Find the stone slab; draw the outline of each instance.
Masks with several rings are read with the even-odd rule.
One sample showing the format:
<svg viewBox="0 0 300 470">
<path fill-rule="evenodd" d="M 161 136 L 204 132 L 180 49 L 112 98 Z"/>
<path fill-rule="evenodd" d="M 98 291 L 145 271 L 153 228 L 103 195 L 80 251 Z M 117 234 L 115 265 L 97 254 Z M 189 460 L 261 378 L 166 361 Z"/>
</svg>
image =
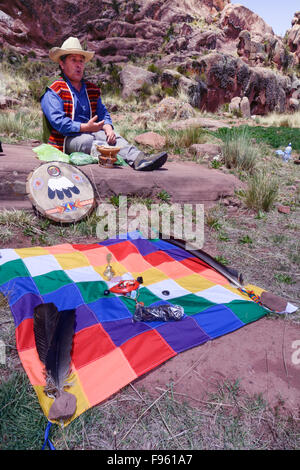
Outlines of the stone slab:
<svg viewBox="0 0 300 470">
<path fill-rule="evenodd" d="M 104 168 L 96 164 L 80 166 L 80 170 L 84 172 L 93 185 L 97 201 L 115 195 L 153 197 L 163 190 L 171 196 L 173 202 L 184 203 L 212 203 L 220 198 L 234 195 L 235 189 L 241 187 L 241 183 L 233 174 L 225 174 L 221 171 L 207 168 L 203 165 L 188 161 L 168 161 L 161 169 L 150 172 L 137 172 L 128 167 Z M 25 208 L 29 206 L 26 192 L 26 182 L 29 174 L 36 168 L 45 162 L 40 161 L 35 155 L 30 145 L 19 145 L 3 144 L 3 154 L 0 154 L 0 208 L 12 207 L 14 203 L 16 207 L 21 208 L 23 204 Z"/>
</svg>

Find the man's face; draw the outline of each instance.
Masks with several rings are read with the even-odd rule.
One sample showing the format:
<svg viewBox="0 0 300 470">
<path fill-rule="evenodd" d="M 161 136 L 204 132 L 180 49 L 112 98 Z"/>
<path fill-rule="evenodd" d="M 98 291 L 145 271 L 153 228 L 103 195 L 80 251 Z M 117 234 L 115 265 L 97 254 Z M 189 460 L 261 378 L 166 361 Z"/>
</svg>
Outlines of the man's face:
<svg viewBox="0 0 300 470">
<path fill-rule="evenodd" d="M 83 76 L 85 64 L 84 58 L 82 55 L 78 54 L 70 54 L 65 58 L 64 62 L 60 60 L 60 64 L 61 68 L 66 76 L 68 77 L 71 82 L 78 83 L 81 81 Z"/>
</svg>

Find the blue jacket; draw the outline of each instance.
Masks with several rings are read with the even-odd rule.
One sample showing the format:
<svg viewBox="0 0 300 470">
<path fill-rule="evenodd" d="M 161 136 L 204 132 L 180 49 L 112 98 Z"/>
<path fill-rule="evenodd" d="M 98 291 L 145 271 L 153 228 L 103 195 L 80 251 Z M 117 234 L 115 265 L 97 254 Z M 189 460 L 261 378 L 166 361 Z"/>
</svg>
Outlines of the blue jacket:
<svg viewBox="0 0 300 470">
<path fill-rule="evenodd" d="M 80 124 L 88 122 L 90 118 L 90 109 L 85 88 L 85 83 L 83 79 L 82 86 L 80 91 L 74 88 L 68 79 L 64 77 L 73 95 L 75 108 L 74 120 L 73 120 L 65 115 L 63 103 L 62 99 L 52 90 L 48 88 L 41 99 L 41 106 L 44 114 L 52 127 L 65 136 L 77 136 L 80 132 Z M 101 97 L 98 98 L 97 109 L 98 121 L 104 120 L 104 123 L 112 125 L 112 121 L 108 110 L 102 102 Z"/>
</svg>

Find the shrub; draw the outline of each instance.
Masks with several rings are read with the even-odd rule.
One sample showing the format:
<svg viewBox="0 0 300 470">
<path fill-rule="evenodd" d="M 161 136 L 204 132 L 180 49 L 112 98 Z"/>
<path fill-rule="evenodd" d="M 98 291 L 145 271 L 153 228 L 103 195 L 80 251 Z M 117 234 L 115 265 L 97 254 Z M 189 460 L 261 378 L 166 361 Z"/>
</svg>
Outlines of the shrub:
<svg viewBox="0 0 300 470">
<path fill-rule="evenodd" d="M 147 70 L 153 73 L 155 73 L 159 75 L 163 74 L 162 73 L 162 69 L 157 66 L 153 63 L 148 66 Z"/>
<path fill-rule="evenodd" d="M 32 139 L 42 141 L 42 121 L 39 108 L 33 108 L 32 109 L 23 111 L 6 113 L 2 113 L 0 116 L 0 133 L 4 136 L 9 136 L 12 134 L 17 140 Z"/>
<path fill-rule="evenodd" d="M 271 175 L 265 171 L 267 170 L 261 170 L 254 173 L 248 180 L 248 188 L 245 192 L 244 196 L 244 200 L 247 207 L 257 210 L 269 211 L 272 207 L 277 197 L 279 188 L 278 180 L 274 177 L 270 176 Z"/>
<path fill-rule="evenodd" d="M 191 146 L 192 144 L 201 143 L 205 140 L 205 133 L 202 128 L 191 127 L 181 130 L 175 130 L 169 129 L 165 135 L 166 139 L 166 146 L 172 148 L 174 151 L 178 151 L 178 149 L 183 149 L 185 150 Z"/>
<path fill-rule="evenodd" d="M 254 146 L 252 142 L 249 134 L 246 129 L 242 132 L 233 130 L 233 132 L 227 134 L 224 140 L 223 147 L 223 155 L 226 167 L 229 168 L 235 168 L 246 171 L 252 173 L 255 167 L 257 158 L 258 148 Z"/>
</svg>

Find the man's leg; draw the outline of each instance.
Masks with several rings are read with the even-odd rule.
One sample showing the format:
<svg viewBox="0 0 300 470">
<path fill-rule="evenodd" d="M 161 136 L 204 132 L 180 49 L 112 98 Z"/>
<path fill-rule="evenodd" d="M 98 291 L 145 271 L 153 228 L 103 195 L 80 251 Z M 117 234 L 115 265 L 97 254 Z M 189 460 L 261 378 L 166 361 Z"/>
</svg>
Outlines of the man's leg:
<svg viewBox="0 0 300 470">
<path fill-rule="evenodd" d="M 90 154 L 91 149 L 94 138 L 93 134 L 87 133 L 83 133 L 79 135 L 74 137 L 67 137 L 65 143 L 65 152 L 70 155 L 71 153 L 76 152 L 82 152 L 88 154 Z"/>
<path fill-rule="evenodd" d="M 96 141 L 101 145 L 107 145 L 106 136 L 105 132 L 101 130 L 95 133 L 83 133 L 77 136 L 73 137 L 67 137 L 65 147 L 66 153 L 70 154 L 73 152 L 82 152 L 90 154 L 92 146 L 94 141 Z M 136 158 L 139 151 L 137 148 L 130 144 L 123 138 L 117 134 L 116 137 L 116 146 L 121 148 L 119 153 L 123 159 L 131 165 Z"/>
<path fill-rule="evenodd" d="M 143 171 L 151 171 L 159 168 L 167 161 L 167 153 L 165 152 L 158 154 L 147 156 L 136 147 L 128 142 L 128 141 L 118 134 L 116 134 L 116 146 L 120 148 L 119 155 L 132 167 L 136 170 Z M 82 152 L 88 154 L 90 154 L 93 143 L 95 140 L 99 142 L 99 145 L 107 145 L 106 136 L 105 131 L 101 130 L 95 133 L 83 133 L 75 137 L 67 137 L 65 146 L 65 150 L 68 155 L 74 152 Z"/>
</svg>

